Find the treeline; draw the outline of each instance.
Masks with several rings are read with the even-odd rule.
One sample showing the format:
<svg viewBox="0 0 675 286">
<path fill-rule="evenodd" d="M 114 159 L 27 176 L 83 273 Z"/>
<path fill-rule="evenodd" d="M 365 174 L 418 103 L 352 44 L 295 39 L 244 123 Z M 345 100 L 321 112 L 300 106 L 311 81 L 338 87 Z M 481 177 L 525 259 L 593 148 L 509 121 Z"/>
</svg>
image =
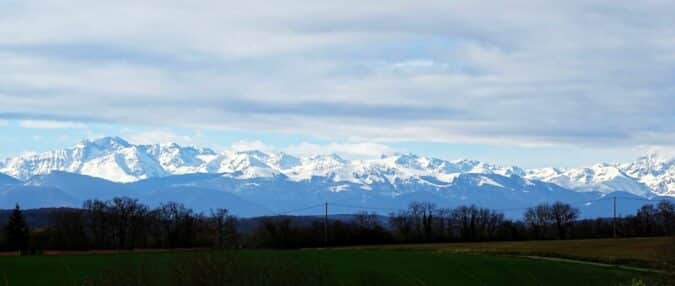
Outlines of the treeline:
<svg viewBox="0 0 675 286">
<path fill-rule="evenodd" d="M 74 250 L 103 249 L 164 248 L 223 247 L 237 247 L 239 238 L 237 227 L 237 218 L 224 209 L 213 210 L 207 215 L 197 213 L 181 204 L 173 202 L 162 204 L 157 208 L 151 209 L 137 200 L 123 197 L 107 201 L 91 200 L 84 203 L 82 209 L 70 209 L 55 211 L 50 214 L 48 227 L 28 229 L 23 219 L 18 204 L 10 217 L 2 235 L 2 248 L 6 250 L 23 250 L 29 252 L 38 252 L 43 249 Z"/>
<path fill-rule="evenodd" d="M 440 208 L 429 202 L 414 202 L 407 209 L 392 213 L 387 217 L 365 212 L 358 213 L 345 220 L 284 216 L 263 217 L 254 219 L 239 219 L 224 209 L 213 210 L 206 214 L 195 212 L 179 203 L 171 202 L 163 204 L 156 208 L 151 208 L 132 198 L 115 198 L 108 201 L 94 200 L 86 201 L 81 209 L 68 209 L 51 212 L 47 227 L 29 228 L 18 205 L 0 233 L 0 249 L 5 250 L 21 250 L 27 253 L 37 253 L 45 249 L 70 250 L 154 248 L 292 248 L 368 244 L 469 241 L 491 241 L 619 237 L 675 235 L 675 206 L 668 201 L 645 205 L 633 215 L 616 219 L 606 218 L 579 220 L 579 210 L 566 203 L 543 204 L 527 209 L 521 220 L 506 219 L 503 213 L 474 206 L 462 206 L 454 208 Z"/>
<path fill-rule="evenodd" d="M 527 209 L 521 220 L 506 219 L 502 213 L 474 206 L 461 206 L 453 209 L 439 208 L 430 203 L 411 203 L 408 209 L 389 216 L 389 225 L 395 242 L 399 242 L 488 241 L 535 240 L 593 238 L 651 236 L 675 236 L 675 206 L 672 202 L 663 200 L 656 205 L 646 204 L 633 215 L 617 218 L 579 219 L 580 211 L 568 204 L 557 202 L 550 204 L 544 203 Z"/>
</svg>

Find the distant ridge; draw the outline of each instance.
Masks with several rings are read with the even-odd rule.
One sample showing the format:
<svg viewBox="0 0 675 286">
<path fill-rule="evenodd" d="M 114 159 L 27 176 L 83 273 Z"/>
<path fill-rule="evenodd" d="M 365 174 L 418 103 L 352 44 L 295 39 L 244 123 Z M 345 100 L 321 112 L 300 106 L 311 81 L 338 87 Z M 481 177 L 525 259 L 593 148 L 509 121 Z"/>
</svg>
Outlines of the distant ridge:
<svg viewBox="0 0 675 286">
<path fill-rule="evenodd" d="M 364 160 L 346 160 L 335 154 L 298 157 L 283 153 L 267 153 L 260 151 L 225 151 L 219 153 L 207 148 L 185 147 L 174 143 L 146 145 L 134 145 L 119 137 L 105 137 L 93 140 L 85 140 L 71 148 L 9 158 L 0 163 L 0 172 L 21 180 L 28 180 L 34 176 L 47 174 L 53 171 L 61 171 L 91 176 L 111 181 L 128 183 L 151 178 L 159 178 L 175 175 L 207 173 L 220 174 L 239 179 L 269 178 L 282 176 L 293 182 L 308 181 L 318 177 L 337 182 L 347 182 L 359 185 L 364 189 L 372 189 L 375 185 L 385 183 L 395 185 L 410 182 L 443 185 L 451 184 L 461 174 L 472 174 L 517 176 L 526 180 L 549 182 L 574 191 L 607 193 L 622 191 L 645 197 L 658 195 L 675 196 L 675 160 L 652 154 L 642 157 L 631 163 L 599 164 L 585 168 L 547 168 L 526 170 L 515 166 L 499 166 L 472 160 L 457 160 L 451 161 L 411 154 L 400 154 L 382 155 L 378 159 Z M 10 179 L 0 177 L 0 184 Z M 492 184 L 487 178 L 482 184 Z"/>
</svg>

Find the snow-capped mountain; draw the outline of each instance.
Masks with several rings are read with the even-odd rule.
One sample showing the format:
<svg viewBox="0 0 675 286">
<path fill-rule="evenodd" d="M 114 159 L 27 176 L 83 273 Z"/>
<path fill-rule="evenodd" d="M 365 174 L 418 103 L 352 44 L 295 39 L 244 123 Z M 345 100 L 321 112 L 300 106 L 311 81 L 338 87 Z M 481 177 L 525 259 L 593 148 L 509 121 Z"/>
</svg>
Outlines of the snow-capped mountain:
<svg viewBox="0 0 675 286">
<path fill-rule="evenodd" d="M 662 199 L 659 195 L 674 196 L 675 162 L 650 155 L 628 164 L 599 164 L 587 168 L 569 169 L 551 168 L 528 170 L 513 166 L 498 166 L 474 160 L 459 160 L 451 161 L 411 154 L 392 154 L 366 160 L 347 160 L 335 154 L 298 157 L 287 154 L 256 151 L 232 151 L 216 152 L 210 149 L 180 146 L 176 144 L 135 145 L 115 136 L 94 140 L 85 140 L 69 149 L 17 156 L 0 163 L 0 177 L 0 208 L 12 208 L 16 202 L 26 207 L 80 206 L 88 198 L 108 199 L 118 196 L 134 197 L 151 206 L 168 201 L 179 201 L 198 211 L 207 211 L 212 208 L 225 207 L 242 216 L 268 215 L 286 209 L 300 208 L 326 201 L 387 210 L 405 208 L 411 201 L 431 201 L 440 206 L 452 206 L 472 204 L 504 211 L 508 216 L 519 217 L 524 208 L 543 202 L 560 201 L 575 203 L 586 217 L 606 216 L 611 208 L 607 195 L 629 197 L 619 205 L 619 211 L 632 212 L 644 203 L 643 198 Z M 359 209 L 335 210 L 346 213 Z"/>
<path fill-rule="evenodd" d="M 515 167 L 504 168 L 469 160 L 448 161 L 409 154 L 383 155 L 380 159 L 348 161 L 334 154 L 300 158 L 284 153 L 266 153 L 259 151 L 228 151 L 217 153 L 210 149 L 191 147 L 182 147 L 176 144 L 134 145 L 118 137 L 107 137 L 99 139 L 83 141 L 71 148 L 37 154 L 24 155 L 7 159 L 0 167 L 0 172 L 22 180 L 27 180 L 36 175 L 48 174 L 53 171 L 61 171 L 101 178 L 116 182 L 133 182 L 145 179 L 195 173 L 223 173 L 230 174 L 242 179 L 280 176 L 285 176 L 294 181 L 310 180 L 314 177 L 328 177 L 335 181 L 344 181 L 367 185 L 376 182 L 386 182 L 390 183 L 422 177 L 433 177 L 440 181 L 448 183 L 460 173 L 477 173 L 511 175 L 522 175 L 524 171 Z"/>
<path fill-rule="evenodd" d="M 513 166 L 498 166 L 474 160 L 459 160 L 451 161 L 410 154 L 383 155 L 379 158 L 366 160 L 346 160 L 334 154 L 305 157 L 301 158 L 282 153 L 267 153 L 259 151 L 234 151 L 216 152 L 208 148 L 186 147 L 174 143 L 168 144 L 138 145 L 132 144 L 119 137 L 107 137 L 83 141 L 71 148 L 42 153 L 17 156 L 0 163 L 0 172 L 26 182 L 36 175 L 44 175 L 54 171 L 60 171 L 100 178 L 115 182 L 130 183 L 142 180 L 176 175 L 205 173 L 220 174 L 237 179 L 249 179 L 282 177 L 286 180 L 296 182 L 310 181 L 318 178 L 335 182 L 343 182 L 356 185 L 363 190 L 372 190 L 375 186 L 385 184 L 401 189 L 403 184 L 419 184 L 441 187 L 453 184 L 463 174 L 499 175 L 506 177 L 516 176 L 527 181 L 544 181 L 573 191 L 608 193 L 620 191 L 646 197 L 657 195 L 675 196 L 675 161 L 652 155 L 640 158 L 636 162 L 623 164 L 598 164 L 590 167 L 565 169 L 549 168 L 526 170 Z M 492 184 L 492 180 L 484 179 L 483 184 Z M 335 187 L 335 192 L 343 189 Z"/>
<path fill-rule="evenodd" d="M 120 182 L 125 182 L 154 177 L 167 175 L 159 161 L 152 157 L 152 150 L 146 146 L 138 146 L 132 145 L 118 137 L 107 137 L 101 139 L 84 141 L 69 149 L 53 151 L 39 154 L 31 154 L 8 159 L 5 163 L 1 171 L 16 178 L 25 180 L 35 175 L 47 174 L 53 171 L 63 171 L 93 176 Z"/>
<path fill-rule="evenodd" d="M 675 159 L 671 159 L 655 154 L 649 154 L 631 163 L 597 164 L 590 167 L 565 169 L 559 168 L 545 168 L 528 170 L 525 178 L 554 183 L 563 187 L 579 191 L 596 191 L 606 193 L 617 191 L 623 191 L 647 198 L 652 195 L 675 196 Z"/>
<path fill-rule="evenodd" d="M 638 179 L 643 184 L 650 188 L 654 192 L 662 195 L 675 196 L 675 158 L 668 158 L 654 154 L 652 154 L 639 158 L 636 162 L 624 164 L 619 164 L 619 166 L 629 177 Z"/>
<path fill-rule="evenodd" d="M 605 164 L 597 164 L 590 167 L 584 168 L 564 169 L 548 168 L 528 171 L 526 178 L 554 183 L 560 186 L 571 189 L 581 191 L 594 191 L 606 193 L 619 190 L 629 192 L 641 196 L 647 196 L 651 191 L 651 189 L 634 178 L 630 177 L 626 173 L 616 166 Z"/>
</svg>

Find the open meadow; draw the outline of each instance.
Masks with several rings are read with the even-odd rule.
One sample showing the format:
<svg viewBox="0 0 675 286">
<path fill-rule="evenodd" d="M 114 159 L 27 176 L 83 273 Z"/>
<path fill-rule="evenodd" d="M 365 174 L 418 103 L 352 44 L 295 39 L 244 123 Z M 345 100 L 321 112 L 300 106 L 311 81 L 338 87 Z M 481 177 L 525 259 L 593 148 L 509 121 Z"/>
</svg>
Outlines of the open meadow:
<svg viewBox="0 0 675 286">
<path fill-rule="evenodd" d="M 448 253 L 467 253 L 504 254 L 555 257 L 614 264 L 629 265 L 662 269 L 673 269 L 675 265 L 675 237 L 650 237 L 645 238 L 599 239 L 565 240 L 488 242 L 474 243 L 440 243 L 418 244 L 384 245 L 352 247 L 346 249 L 413 250 L 432 251 Z"/>
<path fill-rule="evenodd" d="M 376 246 L 352 249 L 259 250 L 222 251 L 142 252 L 29 256 L 0 256 L 0 285 L 577 285 L 634 285 L 636 281 L 642 281 L 649 285 L 672 285 L 672 275 L 637 271 L 616 267 L 608 267 L 557 261 L 540 260 L 512 255 L 516 253 L 543 255 L 547 253 L 556 253 L 560 256 L 577 257 L 586 256 L 594 260 L 604 256 L 607 262 L 610 256 L 631 261 L 653 262 L 663 260 L 655 250 L 666 244 L 667 239 L 659 238 L 616 240 L 611 245 L 608 240 L 586 241 L 555 241 L 533 242 L 433 244 L 397 246 Z"/>
</svg>

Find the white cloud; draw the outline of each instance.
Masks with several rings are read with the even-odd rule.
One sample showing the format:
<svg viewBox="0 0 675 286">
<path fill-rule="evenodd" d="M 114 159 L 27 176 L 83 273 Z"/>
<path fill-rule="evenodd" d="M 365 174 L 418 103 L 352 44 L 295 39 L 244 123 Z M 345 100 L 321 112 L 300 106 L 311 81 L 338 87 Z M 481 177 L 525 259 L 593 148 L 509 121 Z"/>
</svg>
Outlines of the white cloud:
<svg viewBox="0 0 675 286">
<path fill-rule="evenodd" d="M 9 122 L 5 120 L 1 120 L 0 118 L 0 127 L 2 126 L 6 126 L 10 123 Z"/>
<path fill-rule="evenodd" d="M 129 141 L 135 144 L 147 144 L 170 143 L 176 143 L 182 145 L 190 145 L 194 144 L 192 136 L 179 135 L 168 131 L 160 130 L 154 130 L 150 131 L 145 131 L 130 133 L 126 135 Z"/>
<path fill-rule="evenodd" d="M 642 150 L 638 153 L 643 154 L 647 154 L 654 155 L 660 158 L 667 159 L 675 159 L 675 146 L 644 146 L 638 149 Z"/>
<path fill-rule="evenodd" d="M 254 150 L 266 152 L 274 150 L 274 148 L 258 140 L 239 140 L 235 142 L 231 144 L 231 145 L 228 149 L 232 151 L 238 152 L 241 151 L 250 151 Z"/>
<path fill-rule="evenodd" d="M 675 67 L 675 2 L 595 1 L 505 1 L 488 5 L 477 1 L 411 1 L 395 0 L 386 2 L 345 0 L 337 4 L 325 1 L 291 0 L 270 3 L 259 1 L 202 1 L 188 4 L 178 1 L 116 1 L 104 4 L 87 1 L 26 1 L 0 4 L 0 64 L 0 103 L 0 119 L 11 119 L 72 118 L 121 124 L 199 128 L 256 130 L 317 136 L 339 141 L 351 138 L 367 141 L 408 140 L 455 142 L 483 142 L 524 145 L 561 144 L 588 145 L 672 145 L 675 128 L 673 71 Z"/>
<path fill-rule="evenodd" d="M 299 144 L 290 146 L 284 149 L 289 153 L 303 156 L 307 156 L 325 154 L 336 154 L 347 157 L 361 158 L 376 157 L 383 154 L 388 154 L 397 151 L 393 148 L 384 144 L 368 142 L 341 143 L 316 144 L 312 143 L 304 142 Z"/>
<path fill-rule="evenodd" d="M 24 128 L 39 129 L 81 129 L 86 128 L 86 124 L 75 122 L 55 121 L 39 120 L 19 120 L 19 126 Z"/>
</svg>

